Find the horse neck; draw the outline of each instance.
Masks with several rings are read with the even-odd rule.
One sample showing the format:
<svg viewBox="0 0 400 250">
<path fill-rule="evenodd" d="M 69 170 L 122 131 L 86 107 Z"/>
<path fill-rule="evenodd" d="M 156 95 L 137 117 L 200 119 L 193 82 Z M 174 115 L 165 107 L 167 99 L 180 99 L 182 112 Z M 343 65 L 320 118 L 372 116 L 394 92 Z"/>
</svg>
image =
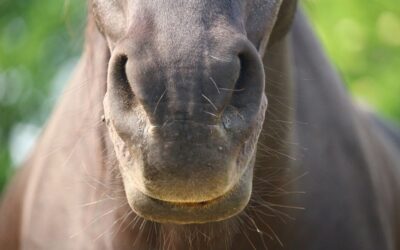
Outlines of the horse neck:
<svg viewBox="0 0 400 250">
<path fill-rule="evenodd" d="M 122 207 L 124 200 L 117 200 L 115 196 L 122 197 L 122 187 L 118 179 L 113 174 L 112 169 L 115 165 L 112 158 L 106 149 L 107 134 L 104 125 L 101 120 L 102 110 L 102 102 L 106 88 L 106 73 L 108 58 L 108 49 L 100 34 L 96 33 L 89 42 L 70 82 L 66 87 L 30 159 L 26 162 L 24 170 L 29 172 L 29 178 L 23 200 L 23 223 L 21 233 L 23 240 L 23 244 L 29 248 L 30 244 L 43 248 L 50 249 L 59 247 L 51 245 L 64 240 L 69 237 L 74 237 L 62 249 L 75 249 L 77 244 L 94 244 L 93 240 L 113 224 L 117 215 L 117 207 Z M 106 237 L 101 237 L 95 243 L 101 245 L 111 241 Z M 54 218 L 48 223 L 43 223 L 43 217 L 37 214 L 45 215 L 46 218 Z M 52 241 L 46 240 L 51 235 Z"/>
<path fill-rule="evenodd" d="M 298 206 L 308 208 L 296 215 L 296 221 L 293 226 L 291 236 L 285 240 L 293 243 L 289 246 L 298 249 L 312 249 L 313 239 L 308 239 L 306 235 L 318 234 L 321 240 L 327 242 L 331 241 L 332 230 L 320 230 L 320 222 L 324 221 L 327 226 L 338 224 L 350 232 L 355 232 L 359 228 L 366 228 L 365 236 L 361 234 L 350 236 L 342 232 L 335 232 L 336 237 L 355 244 L 351 249 L 375 249 L 379 246 L 364 246 L 356 245 L 356 237 L 372 238 L 378 242 L 385 237 L 379 233 L 385 231 L 389 226 L 384 230 L 371 230 L 370 222 L 383 228 L 387 218 L 395 216 L 386 216 L 390 199 L 381 194 L 390 194 L 395 197 L 391 190 L 399 190 L 394 188 L 396 182 L 391 182 L 390 188 L 384 189 L 394 172 L 388 168 L 397 164 L 389 163 L 393 156 L 389 154 L 390 150 L 381 150 L 387 144 L 367 115 L 359 110 L 352 102 L 338 74 L 331 65 L 307 20 L 300 10 L 296 16 L 290 38 L 290 45 L 286 49 L 291 52 L 291 64 L 293 79 L 292 104 L 295 112 L 288 116 L 293 128 L 290 138 L 297 142 L 292 155 L 296 159 L 291 166 L 291 176 L 296 181 L 292 182 L 294 191 L 305 191 L 305 195 L 298 195 L 293 199 L 285 199 L 286 202 L 297 202 Z M 337 212 L 337 204 L 341 204 L 342 210 L 347 212 L 341 218 Z M 300 245 L 306 242 L 310 245 Z"/>
<path fill-rule="evenodd" d="M 258 163 L 262 161 L 263 165 L 267 164 L 270 167 L 277 167 L 290 166 L 294 158 L 293 146 L 295 142 L 294 135 L 295 116 L 293 76 L 291 61 L 292 58 L 289 37 L 286 37 L 281 41 L 273 45 L 265 54 L 263 58 L 265 75 L 266 89 L 266 94 L 268 101 L 268 107 L 264 124 L 258 145 L 257 159 Z"/>
<path fill-rule="evenodd" d="M 317 225 L 309 224 L 310 217 L 315 219 L 315 215 L 302 211 L 306 207 L 311 207 L 322 214 L 331 215 L 335 203 L 328 201 L 326 203 L 320 202 L 327 193 L 326 190 L 338 190 L 336 181 L 343 182 L 342 191 L 330 193 L 333 199 L 341 200 L 340 195 L 348 190 L 370 190 L 368 172 L 349 168 L 348 165 L 362 165 L 364 155 L 357 131 L 360 126 L 358 114 L 354 108 L 337 74 L 329 62 L 303 14 L 299 11 L 296 16 L 291 33 L 283 40 L 271 47 L 264 56 L 266 83 L 266 93 L 269 103 L 263 130 L 259 141 L 255 171 L 252 204 L 254 222 L 261 231 L 272 236 L 272 249 L 279 246 L 278 236 L 286 245 L 296 244 L 296 234 L 303 231 L 316 232 Z M 346 180 L 346 174 L 354 174 L 358 179 Z M 294 218 L 304 222 L 307 226 L 291 220 Z M 262 208 L 270 217 L 259 214 Z M 350 206 L 352 202 L 350 197 L 346 205 Z M 315 196 L 309 201 L 310 194 Z M 257 234 L 252 240 L 257 241 Z M 324 148 L 331 147 L 330 151 Z M 345 147 L 350 149 L 346 152 Z"/>
</svg>

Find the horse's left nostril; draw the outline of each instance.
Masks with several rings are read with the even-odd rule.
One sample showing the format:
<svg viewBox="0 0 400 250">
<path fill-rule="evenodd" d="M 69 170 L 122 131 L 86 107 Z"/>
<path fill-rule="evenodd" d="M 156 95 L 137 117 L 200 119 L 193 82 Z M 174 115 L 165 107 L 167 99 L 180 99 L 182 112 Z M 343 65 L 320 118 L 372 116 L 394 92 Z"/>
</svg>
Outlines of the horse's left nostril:
<svg viewBox="0 0 400 250">
<path fill-rule="evenodd" d="M 264 76 L 262 63 L 260 58 L 256 50 L 248 41 L 242 43 L 243 48 L 238 55 L 240 63 L 240 73 L 235 85 L 232 91 L 232 95 L 230 105 L 238 109 L 240 113 L 244 113 L 247 117 L 251 117 L 259 112 L 258 111 L 264 91 Z"/>
</svg>

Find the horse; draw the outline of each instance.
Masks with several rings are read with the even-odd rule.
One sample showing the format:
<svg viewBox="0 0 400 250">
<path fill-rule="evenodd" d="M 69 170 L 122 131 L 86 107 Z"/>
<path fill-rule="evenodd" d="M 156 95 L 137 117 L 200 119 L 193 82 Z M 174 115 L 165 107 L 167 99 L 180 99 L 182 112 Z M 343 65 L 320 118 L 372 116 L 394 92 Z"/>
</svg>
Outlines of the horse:
<svg viewBox="0 0 400 250">
<path fill-rule="evenodd" d="M 85 48 L 74 74 L 45 128 L 33 152 L 11 182 L 2 200 L 0 211 L 0 244 L 2 249 L 246 249 L 354 250 L 400 249 L 400 134 L 397 129 L 354 103 L 346 91 L 338 74 L 330 63 L 302 11 L 294 0 L 237 1 L 187 0 L 148 0 L 124 1 L 90 0 Z"/>
</svg>

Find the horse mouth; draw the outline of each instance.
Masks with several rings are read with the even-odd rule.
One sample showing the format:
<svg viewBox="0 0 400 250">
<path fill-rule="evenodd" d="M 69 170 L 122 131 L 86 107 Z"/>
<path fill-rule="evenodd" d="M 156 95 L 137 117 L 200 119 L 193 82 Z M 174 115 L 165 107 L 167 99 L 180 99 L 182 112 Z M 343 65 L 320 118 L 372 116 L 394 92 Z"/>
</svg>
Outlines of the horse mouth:
<svg viewBox="0 0 400 250">
<path fill-rule="evenodd" d="M 147 196 L 150 199 L 154 200 L 154 201 L 159 203 L 163 203 L 170 206 L 181 207 L 194 208 L 192 207 L 205 208 L 213 204 L 219 202 L 224 199 L 224 197 L 228 196 L 232 194 L 236 187 L 236 184 L 235 186 L 223 194 L 218 197 L 212 199 L 199 202 L 177 202 L 165 200 L 158 199 L 150 196 L 143 193 L 143 195 Z"/>
<path fill-rule="evenodd" d="M 128 197 L 128 201 L 131 207 L 136 214 L 148 220 L 160 223 L 185 224 L 201 224 L 226 220 L 240 213 L 247 205 L 251 195 L 252 183 L 252 173 L 251 169 L 247 169 L 237 184 L 232 187 L 229 191 L 218 197 L 209 200 L 198 202 L 173 202 L 154 198 L 147 195 L 135 188 L 131 188 Z"/>
</svg>

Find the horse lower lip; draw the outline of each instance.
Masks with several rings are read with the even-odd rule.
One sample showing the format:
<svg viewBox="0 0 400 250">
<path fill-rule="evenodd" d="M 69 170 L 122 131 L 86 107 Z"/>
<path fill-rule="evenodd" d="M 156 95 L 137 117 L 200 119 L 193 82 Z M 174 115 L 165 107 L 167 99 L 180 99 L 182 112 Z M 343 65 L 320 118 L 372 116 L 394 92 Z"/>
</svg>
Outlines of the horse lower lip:
<svg viewBox="0 0 400 250">
<path fill-rule="evenodd" d="M 152 199 L 161 203 L 163 203 L 168 204 L 172 206 L 187 207 L 189 208 L 194 207 L 205 207 L 221 200 L 226 196 L 233 192 L 234 188 L 237 185 L 235 185 L 225 193 L 218 197 L 212 199 L 199 202 L 178 202 L 163 200 L 155 198 L 152 197 L 145 194 L 144 195 L 148 196 L 148 198 Z"/>
<path fill-rule="evenodd" d="M 216 201 L 214 200 L 209 200 L 211 201 L 195 202 L 181 202 L 183 203 L 177 202 L 171 202 L 165 201 L 163 202 L 170 203 L 172 205 L 180 206 L 195 207 L 201 207 L 206 206 Z M 220 198 L 219 196 L 217 199 Z"/>
<path fill-rule="evenodd" d="M 251 196 L 252 180 L 252 173 L 250 167 L 235 186 L 223 195 L 214 199 L 208 201 L 191 203 L 189 202 L 172 202 L 156 199 L 149 196 L 132 187 L 128 193 L 128 200 L 131 207 L 137 215 L 149 220 L 161 223 L 186 224 L 200 224 L 225 220 L 241 212 L 246 206 Z"/>
</svg>

